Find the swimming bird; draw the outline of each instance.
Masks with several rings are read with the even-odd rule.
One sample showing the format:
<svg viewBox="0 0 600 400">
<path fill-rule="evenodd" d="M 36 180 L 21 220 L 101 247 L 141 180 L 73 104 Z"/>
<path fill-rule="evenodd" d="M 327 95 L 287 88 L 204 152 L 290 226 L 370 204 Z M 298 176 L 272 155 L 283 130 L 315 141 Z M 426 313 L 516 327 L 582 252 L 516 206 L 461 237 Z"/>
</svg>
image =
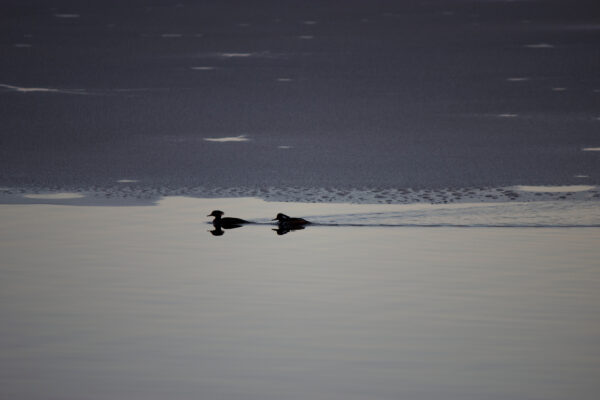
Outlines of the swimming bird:
<svg viewBox="0 0 600 400">
<path fill-rule="evenodd" d="M 310 224 L 312 223 L 302 218 L 298 218 L 290 217 L 282 213 L 278 213 L 276 217 L 272 220 L 277 220 L 280 227 L 291 228 L 296 228 L 301 227 L 304 225 Z"/>
<path fill-rule="evenodd" d="M 228 217 L 222 218 L 222 215 L 224 215 L 224 212 L 219 210 L 213 210 L 211 214 L 207 215 L 209 218 L 210 216 L 214 217 L 213 225 L 218 228 L 230 229 L 239 227 L 243 224 L 249 223 L 250 222 L 239 218 Z"/>
</svg>

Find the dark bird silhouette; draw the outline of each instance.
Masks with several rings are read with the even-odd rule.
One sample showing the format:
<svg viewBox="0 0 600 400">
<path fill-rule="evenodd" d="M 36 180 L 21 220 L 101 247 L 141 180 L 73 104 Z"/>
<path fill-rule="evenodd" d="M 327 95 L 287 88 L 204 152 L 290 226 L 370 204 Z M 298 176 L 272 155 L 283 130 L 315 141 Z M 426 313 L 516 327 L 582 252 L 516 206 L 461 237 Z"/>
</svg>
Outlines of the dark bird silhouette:
<svg viewBox="0 0 600 400">
<path fill-rule="evenodd" d="M 225 233 L 222 229 L 221 226 L 215 226 L 215 229 L 208 231 L 214 236 L 221 236 Z"/>
<path fill-rule="evenodd" d="M 277 229 L 271 229 L 274 231 L 279 235 L 283 235 L 294 231 L 301 230 L 305 229 L 305 226 L 291 226 L 279 225 Z"/>
<path fill-rule="evenodd" d="M 302 218 L 298 218 L 290 217 L 282 213 L 278 213 L 276 217 L 272 220 L 277 220 L 280 228 L 289 229 L 297 229 L 304 226 L 312 223 Z"/>
<path fill-rule="evenodd" d="M 228 217 L 222 218 L 222 215 L 224 215 L 224 212 L 219 210 L 215 210 L 210 214 L 206 216 L 210 217 L 210 216 L 214 217 L 213 224 L 217 230 L 224 229 L 231 229 L 239 227 L 244 224 L 250 223 L 251 222 L 238 218 Z"/>
</svg>

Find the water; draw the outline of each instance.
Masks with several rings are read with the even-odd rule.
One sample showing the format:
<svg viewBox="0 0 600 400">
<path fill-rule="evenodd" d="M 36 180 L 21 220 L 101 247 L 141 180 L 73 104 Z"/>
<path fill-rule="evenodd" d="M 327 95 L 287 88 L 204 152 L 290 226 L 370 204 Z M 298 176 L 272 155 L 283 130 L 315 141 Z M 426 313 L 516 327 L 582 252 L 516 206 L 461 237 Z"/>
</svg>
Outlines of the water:
<svg viewBox="0 0 600 400">
<path fill-rule="evenodd" d="M 593 2 L 416 0 L 412 1 L 220 1 L 100 2 L 3 0 L 0 4 L 0 144 L 0 399 L 242 399 L 246 400 L 343 399 L 529 399 L 597 399 L 600 391 L 599 316 L 600 173 L 598 128 L 599 8 Z M 216 208 L 256 223 L 214 236 L 205 216 Z M 307 218 L 315 223 L 297 232 L 274 231 L 271 220 L 278 211 Z"/>
<path fill-rule="evenodd" d="M 203 199 L 168 198 L 155 207 L 83 207 L 44 205 L 0 205 L 1 288 L 0 293 L 0 397 L 38 399 L 164 399 L 222 398 L 227 399 L 596 399 L 599 392 L 600 352 L 599 284 L 600 228 L 586 226 L 599 224 L 598 207 L 590 203 L 495 204 L 472 206 L 407 206 L 271 203 L 250 199 Z M 250 218 L 260 223 L 226 231 L 220 238 L 211 235 L 204 216 L 217 207 L 225 210 L 227 215 Z M 279 236 L 266 221 L 279 212 L 311 217 L 320 224 Z M 540 212 L 515 228 L 520 210 L 528 216 L 536 206 Z M 421 220 L 425 226 L 379 226 Z M 429 226 L 470 224 L 474 227 Z"/>
</svg>

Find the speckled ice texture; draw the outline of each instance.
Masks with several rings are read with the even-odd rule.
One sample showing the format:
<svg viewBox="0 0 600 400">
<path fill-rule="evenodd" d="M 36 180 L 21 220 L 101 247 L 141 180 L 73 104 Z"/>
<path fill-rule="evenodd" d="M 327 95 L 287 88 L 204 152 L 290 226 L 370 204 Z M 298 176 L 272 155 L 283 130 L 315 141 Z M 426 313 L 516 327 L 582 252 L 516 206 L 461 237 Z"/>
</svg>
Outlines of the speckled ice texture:
<svg viewBox="0 0 600 400">
<path fill-rule="evenodd" d="M 600 11 L 594 1 L 329 1 L 211 1 L 105 2 L 5 0 L 0 3 L 0 177 L 2 201 L 13 201 L 25 193 L 76 191 L 100 198 L 151 200 L 164 195 L 217 196 L 252 196 L 285 201 L 424 202 L 499 200 L 575 197 L 598 200 L 597 192 L 524 194 L 511 189 L 518 185 L 600 185 L 600 151 L 600 124 Z"/>
</svg>

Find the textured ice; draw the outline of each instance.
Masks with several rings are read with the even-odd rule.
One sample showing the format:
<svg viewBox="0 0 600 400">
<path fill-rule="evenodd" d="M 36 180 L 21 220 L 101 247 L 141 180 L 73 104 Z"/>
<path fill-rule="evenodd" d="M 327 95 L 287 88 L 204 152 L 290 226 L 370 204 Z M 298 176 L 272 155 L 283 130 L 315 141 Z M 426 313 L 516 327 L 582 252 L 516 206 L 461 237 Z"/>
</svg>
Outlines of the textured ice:
<svg viewBox="0 0 600 400">
<path fill-rule="evenodd" d="M 75 13 L 55 13 L 54 16 L 58 18 L 73 19 L 80 18 L 80 15 Z"/>
<path fill-rule="evenodd" d="M 60 193 L 51 193 L 29 194 L 25 194 L 23 197 L 30 199 L 47 200 L 57 200 L 76 199 L 86 197 L 80 193 Z"/>
<path fill-rule="evenodd" d="M 144 202 L 172 195 L 280 198 L 289 201 L 379 203 L 494 201 L 513 201 L 568 197 L 597 200 L 594 192 L 539 194 L 508 189 L 517 185 L 558 186 L 582 183 L 599 186 L 597 43 L 590 35 L 598 30 L 574 29 L 561 36 L 561 26 L 597 26 L 596 9 L 590 2 L 515 2 L 477 1 L 477 7 L 441 0 L 422 2 L 385 2 L 378 9 L 369 2 L 324 0 L 283 7 L 278 1 L 186 2 L 184 9 L 167 0 L 145 7 L 124 2 L 117 9 L 100 2 L 82 2 L 44 7 L 40 1 L 21 8 L 16 1 L 0 2 L 0 12 L 6 25 L 5 55 L 0 63 L 0 106 L 1 114 L 0 185 L 13 193 L 83 191 L 98 199 L 137 199 Z M 52 14 L 78 14 L 81 20 L 53 18 Z M 31 42 L 33 49 L 17 49 L 14 44 Z M 160 39 L 164 35 L 182 35 L 182 39 Z M 564 92 L 551 92 L 552 87 L 569 88 Z M 440 15 L 445 10 L 454 14 L 449 19 Z M 116 182 L 131 177 L 140 182 Z M 23 37 L 34 33 L 35 41 Z"/>
<path fill-rule="evenodd" d="M 21 87 L 13 85 L 5 84 L 0 84 L 0 87 L 11 90 L 23 93 L 34 93 L 38 92 L 45 93 L 54 93 L 75 94 L 86 94 L 84 90 L 80 89 L 63 89 L 40 87 Z"/>
<path fill-rule="evenodd" d="M 77 188 L 75 192 L 82 195 L 78 202 L 73 198 L 67 199 L 69 204 L 121 204 L 154 203 L 165 197 L 180 196 L 203 198 L 225 198 L 256 197 L 267 201 L 284 202 L 313 203 L 387 204 L 459 204 L 556 201 L 572 200 L 595 203 L 600 200 L 600 188 L 591 185 L 547 186 L 523 186 L 488 188 L 481 187 L 430 189 L 404 189 L 313 187 L 252 187 L 248 186 L 211 188 L 198 186 L 182 187 L 154 187 L 140 181 L 121 180 L 116 186 L 102 187 Z M 49 201 L 53 204 L 61 198 L 63 190 L 49 188 L 35 189 L 6 187 L 0 190 L 0 203 L 19 203 L 25 201 L 24 195 L 28 195 L 26 202 L 44 203 Z"/>
<path fill-rule="evenodd" d="M 232 52 L 230 53 L 221 53 L 221 56 L 227 58 L 243 58 L 250 57 L 254 54 L 252 53 L 236 53 Z"/>
<path fill-rule="evenodd" d="M 558 186 L 531 186 L 524 185 L 520 186 L 516 186 L 515 190 L 530 192 L 542 192 L 546 193 L 569 192 L 579 192 L 592 190 L 596 186 L 586 185 L 580 185 Z"/>
<path fill-rule="evenodd" d="M 525 47 L 535 49 L 539 49 L 554 48 L 554 45 L 546 43 L 538 43 L 536 44 L 529 44 L 525 45 Z"/>
<path fill-rule="evenodd" d="M 240 136 L 230 137 L 209 138 L 204 138 L 205 141 L 214 142 L 243 142 L 251 140 L 245 135 L 238 135 Z"/>
</svg>

